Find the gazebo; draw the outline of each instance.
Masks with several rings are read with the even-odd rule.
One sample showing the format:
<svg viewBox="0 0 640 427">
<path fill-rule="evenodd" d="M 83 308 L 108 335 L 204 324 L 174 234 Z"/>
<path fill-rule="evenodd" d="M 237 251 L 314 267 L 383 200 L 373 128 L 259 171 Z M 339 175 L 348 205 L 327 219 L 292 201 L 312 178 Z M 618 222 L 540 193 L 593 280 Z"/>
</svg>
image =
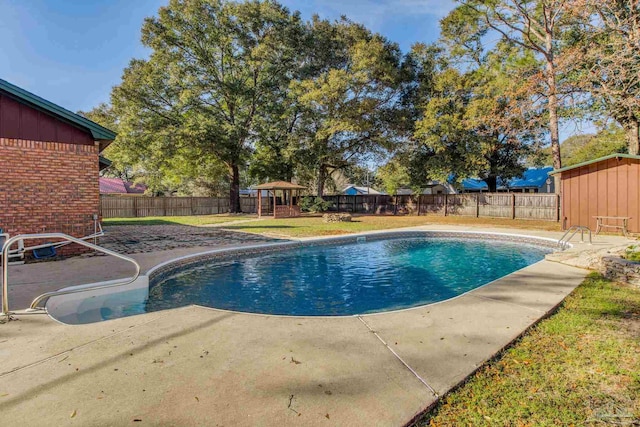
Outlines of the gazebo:
<svg viewBox="0 0 640 427">
<path fill-rule="evenodd" d="M 276 181 L 262 184 L 255 187 L 257 191 L 258 203 L 257 213 L 260 218 L 262 215 L 262 191 L 265 190 L 273 193 L 273 218 L 279 218 L 298 217 L 301 213 L 298 203 L 300 190 L 306 189 L 306 187 L 284 181 Z"/>
</svg>

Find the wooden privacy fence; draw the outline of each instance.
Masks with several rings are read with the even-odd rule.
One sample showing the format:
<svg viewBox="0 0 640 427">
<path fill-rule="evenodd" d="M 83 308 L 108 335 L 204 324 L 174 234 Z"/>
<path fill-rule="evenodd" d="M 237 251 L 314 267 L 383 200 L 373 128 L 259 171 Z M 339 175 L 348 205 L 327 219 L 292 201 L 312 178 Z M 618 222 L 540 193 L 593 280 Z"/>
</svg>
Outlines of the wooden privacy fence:
<svg viewBox="0 0 640 427">
<path fill-rule="evenodd" d="M 558 194 L 506 193 L 479 193 L 477 194 L 446 194 L 411 196 L 363 195 L 350 196 L 344 195 L 324 196 L 324 200 L 329 202 L 329 211 L 371 214 L 429 215 L 487 217 L 559 221 L 560 201 Z M 229 199 L 213 197 L 152 197 L 100 195 L 100 211 L 103 218 L 161 216 L 179 216 L 221 214 L 229 212 Z M 241 210 L 246 213 L 257 213 L 257 197 L 241 197 Z M 263 214 L 269 214 L 272 203 L 263 203 Z"/>
<path fill-rule="evenodd" d="M 453 216 L 457 215 L 464 216 L 559 221 L 559 196 L 555 194 L 517 193 L 479 193 L 475 194 L 447 194 L 408 196 L 369 195 L 345 196 L 347 195 L 325 196 L 324 199 L 330 203 L 329 210 L 343 212 L 377 214 L 400 214 Z"/>
<path fill-rule="evenodd" d="M 229 198 L 205 197 L 156 197 L 100 195 L 100 213 L 103 218 L 115 218 L 161 216 L 181 216 L 202 215 L 221 214 L 229 212 Z M 256 213 L 257 197 L 241 197 L 241 208 L 243 212 Z"/>
</svg>

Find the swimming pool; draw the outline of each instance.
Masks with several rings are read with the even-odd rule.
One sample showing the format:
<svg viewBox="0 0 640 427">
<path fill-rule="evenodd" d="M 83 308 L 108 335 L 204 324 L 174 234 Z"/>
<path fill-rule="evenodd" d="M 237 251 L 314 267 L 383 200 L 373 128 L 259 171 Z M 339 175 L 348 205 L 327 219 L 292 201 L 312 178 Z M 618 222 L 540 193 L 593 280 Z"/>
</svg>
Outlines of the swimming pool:
<svg viewBox="0 0 640 427">
<path fill-rule="evenodd" d="M 373 313 L 414 307 L 446 300 L 467 292 L 541 260 L 552 250 L 534 241 L 523 243 L 521 239 L 466 235 L 405 234 L 384 236 L 307 244 L 285 245 L 269 245 L 269 249 L 225 253 L 220 251 L 213 257 L 203 257 L 167 265 L 151 275 L 148 288 L 103 296 L 76 309 L 75 320 L 59 319 L 68 323 L 84 323 L 174 308 L 193 304 L 220 309 L 263 314 L 317 316 L 336 316 Z"/>
</svg>

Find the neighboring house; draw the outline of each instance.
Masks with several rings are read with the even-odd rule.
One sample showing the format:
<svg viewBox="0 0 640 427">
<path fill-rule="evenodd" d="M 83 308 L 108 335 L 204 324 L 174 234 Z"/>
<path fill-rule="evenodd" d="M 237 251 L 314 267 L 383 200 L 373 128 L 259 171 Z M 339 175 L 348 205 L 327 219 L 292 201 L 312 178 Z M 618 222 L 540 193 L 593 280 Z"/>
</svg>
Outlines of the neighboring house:
<svg viewBox="0 0 640 427">
<path fill-rule="evenodd" d="M 147 189 L 146 185 L 132 183 L 119 178 L 113 178 L 99 177 L 99 186 L 100 194 L 120 194 L 139 195 L 144 194 Z"/>
<path fill-rule="evenodd" d="M 240 196 L 243 197 L 257 197 L 257 190 L 253 189 L 241 189 L 240 192 Z M 265 198 L 270 196 L 270 192 L 267 190 L 261 190 L 261 197 Z"/>
<path fill-rule="evenodd" d="M 554 193 L 555 190 L 554 181 L 549 175 L 553 168 L 551 167 L 545 167 L 543 168 L 531 168 L 525 171 L 522 177 L 513 178 L 506 182 L 499 178 L 497 188 L 497 192 L 515 192 L 538 193 Z M 462 183 L 464 192 L 488 192 L 488 185 L 483 181 L 476 179 L 465 179 Z"/>
<path fill-rule="evenodd" d="M 456 192 L 452 185 L 448 183 L 443 184 L 437 181 L 431 181 L 422 190 L 421 194 L 425 195 L 446 194 L 455 194 Z M 400 196 L 409 195 L 414 195 L 414 190 L 407 188 L 401 188 L 395 193 Z"/>
<path fill-rule="evenodd" d="M 115 133 L 91 121 L 5 81 L 0 78 L 0 207 L 0 228 L 11 235 L 28 233 L 61 232 L 80 237 L 92 234 L 94 230 L 94 215 L 99 215 L 99 168 L 106 165 L 107 160 L 100 161 L 99 155 L 116 137 Z"/>
<path fill-rule="evenodd" d="M 354 196 L 352 195 L 386 195 L 386 193 L 376 190 L 370 187 L 363 187 L 352 185 L 348 185 L 339 193 L 341 194 Z"/>
</svg>

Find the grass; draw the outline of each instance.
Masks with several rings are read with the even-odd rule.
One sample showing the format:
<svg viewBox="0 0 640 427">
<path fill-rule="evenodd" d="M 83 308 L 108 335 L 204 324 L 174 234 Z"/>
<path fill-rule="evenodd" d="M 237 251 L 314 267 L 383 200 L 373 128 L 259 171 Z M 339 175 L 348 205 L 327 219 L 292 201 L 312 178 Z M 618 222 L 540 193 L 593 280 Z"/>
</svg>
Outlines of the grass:
<svg viewBox="0 0 640 427">
<path fill-rule="evenodd" d="M 297 218 L 281 219 L 267 219 L 255 222 L 251 222 L 226 226 L 225 229 L 242 231 L 281 237 L 306 237 L 328 235 L 335 235 L 377 230 L 434 224 L 459 225 L 486 227 L 522 228 L 555 231 L 560 231 L 560 224 L 555 222 L 466 217 L 456 216 L 449 217 L 433 216 L 396 216 L 362 215 L 354 216 L 352 222 L 328 223 L 323 223 L 321 215 L 308 215 Z"/>
<path fill-rule="evenodd" d="M 630 261 L 639 262 L 640 262 L 640 247 L 637 245 L 633 245 L 628 248 L 627 247 L 625 258 Z"/>
<path fill-rule="evenodd" d="M 437 407 L 417 422 L 416 426 L 530 426 L 640 425 L 640 290 L 613 283 L 594 273 L 589 276 L 566 300 L 554 315 L 538 324 L 496 360 L 487 364 L 462 386 L 443 398 Z"/>
<path fill-rule="evenodd" d="M 123 225 L 155 225 L 176 224 L 194 226 L 203 226 L 240 220 L 257 218 L 257 215 L 237 215 L 221 214 L 219 215 L 178 216 L 155 216 L 136 218 L 107 218 L 103 219 L 103 224 L 108 226 Z"/>
</svg>

